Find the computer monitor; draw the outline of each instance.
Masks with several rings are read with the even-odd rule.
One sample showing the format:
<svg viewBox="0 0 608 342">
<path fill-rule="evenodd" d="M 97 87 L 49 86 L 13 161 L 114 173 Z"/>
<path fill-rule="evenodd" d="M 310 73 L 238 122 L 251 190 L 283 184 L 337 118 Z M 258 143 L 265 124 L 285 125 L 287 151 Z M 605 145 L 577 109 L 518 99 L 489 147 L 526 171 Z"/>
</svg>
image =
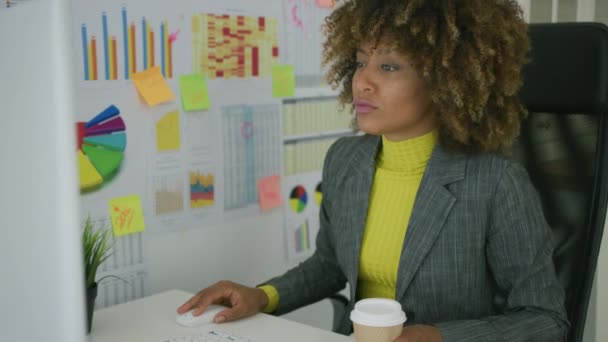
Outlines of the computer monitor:
<svg viewBox="0 0 608 342">
<path fill-rule="evenodd" d="M 80 240 L 74 124 L 72 117 L 71 50 L 69 43 L 69 0 L 0 0 L 0 228 L 2 232 L 0 239 L 0 341 L 58 341 L 79 342 L 85 339 L 84 281 Z"/>
</svg>

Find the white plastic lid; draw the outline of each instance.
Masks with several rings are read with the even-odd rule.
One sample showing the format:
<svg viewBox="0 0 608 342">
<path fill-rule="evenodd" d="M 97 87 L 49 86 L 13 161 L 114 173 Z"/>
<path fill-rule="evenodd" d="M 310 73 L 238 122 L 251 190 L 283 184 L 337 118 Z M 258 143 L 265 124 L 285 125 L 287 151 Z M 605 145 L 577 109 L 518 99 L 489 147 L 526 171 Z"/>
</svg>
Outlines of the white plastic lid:
<svg viewBox="0 0 608 342">
<path fill-rule="evenodd" d="M 394 300 L 382 298 L 369 298 L 358 301 L 355 305 L 355 308 L 351 311 L 350 318 L 354 323 L 370 326 L 384 327 L 404 324 L 407 318 L 401 307 L 400 303 Z"/>
</svg>

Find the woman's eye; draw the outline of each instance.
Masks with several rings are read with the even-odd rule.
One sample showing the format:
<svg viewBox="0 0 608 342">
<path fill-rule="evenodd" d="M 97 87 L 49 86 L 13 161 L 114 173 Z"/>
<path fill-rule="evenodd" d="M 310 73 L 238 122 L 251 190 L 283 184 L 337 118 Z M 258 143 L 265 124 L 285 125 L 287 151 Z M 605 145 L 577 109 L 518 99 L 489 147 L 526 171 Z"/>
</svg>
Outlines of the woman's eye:
<svg viewBox="0 0 608 342">
<path fill-rule="evenodd" d="M 381 68 L 382 68 L 383 71 L 395 71 L 399 69 L 395 66 L 386 64 L 382 64 Z"/>
<path fill-rule="evenodd" d="M 364 65 L 364 63 L 360 61 L 356 61 L 355 63 L 355 67 L 358 69 L 363 67 Z"/>
</svg>

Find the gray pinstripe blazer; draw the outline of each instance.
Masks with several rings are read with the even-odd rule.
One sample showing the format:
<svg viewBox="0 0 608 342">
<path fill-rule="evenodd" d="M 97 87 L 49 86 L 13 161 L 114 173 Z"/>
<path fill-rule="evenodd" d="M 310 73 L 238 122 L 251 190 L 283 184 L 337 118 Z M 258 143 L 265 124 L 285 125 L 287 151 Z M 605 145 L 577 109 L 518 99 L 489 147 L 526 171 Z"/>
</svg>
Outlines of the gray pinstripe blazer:
<svg viewBox="0 0 608 342">
<path fill-rule="evenodd" d="M 473 156 L 449 154 L 439 145 L 433 152 L 421 181 L 405 238 L 399 264 L 395 298 L 400 301 L 408 317 L 408 324 L 434 324 L 439 328 L 445 341 L 564 341 L 568 326 L 564 306 L 564 292 L 556 277 L 552 257 L 553 248 L 550 230 L 543 216 L 538 197 L 523 167 L 509 160 L 490 154 Z M 323 173 L 323 200 L 320 215 L 321 226 L 317 238 L 316 254 L 283 275 L 265 282 L 276 287 L 281 297 L 276 314 L 282 314 L 326 297 L 342 289 L 349 282 L 351 300 L 347 310 L 352 310 L 356 296 L 360 248 L 374 173 L 376 155 L 382 140 L 374 136 L 340 138 L 327 153 Z M 353 330 L 346 314 L 341 323 L 340 333 L 347 334 Z"/>
</svg>

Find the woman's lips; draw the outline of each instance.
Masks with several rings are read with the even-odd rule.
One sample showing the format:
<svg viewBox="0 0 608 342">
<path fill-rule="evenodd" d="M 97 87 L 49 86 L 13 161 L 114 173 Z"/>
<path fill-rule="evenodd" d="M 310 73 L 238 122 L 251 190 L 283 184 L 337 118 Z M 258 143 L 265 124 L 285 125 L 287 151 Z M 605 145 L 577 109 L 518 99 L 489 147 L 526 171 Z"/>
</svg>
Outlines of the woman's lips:
<svg viewBox="0 0 608 342">
<path fill-rule="evenodd" d="M 369 113 L 377 109 L 377 107 L 366 101 L 362 100 L 356 100 L 354 104 L 355 104 L 355 109 L 357 113 L 364 114 Z"/>
<path fill-rule="evenodd" d="M 376 108 L 377 107 L 361 105 L 356 105 L 355 108 L 357 113 L 364 114 L 369 113 L 375 110 Z"/>
</svg>

